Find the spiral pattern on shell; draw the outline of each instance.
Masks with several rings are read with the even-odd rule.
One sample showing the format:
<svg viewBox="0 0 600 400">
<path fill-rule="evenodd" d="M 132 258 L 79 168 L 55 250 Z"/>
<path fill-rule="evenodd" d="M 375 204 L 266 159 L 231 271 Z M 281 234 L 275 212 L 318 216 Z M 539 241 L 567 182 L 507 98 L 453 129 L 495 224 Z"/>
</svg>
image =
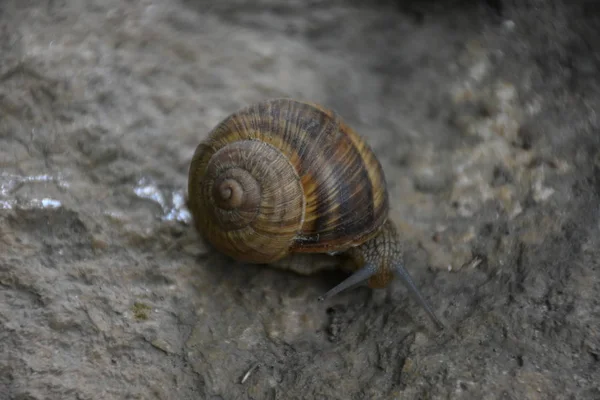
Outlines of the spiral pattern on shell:
<svg viewBox="0 0 600 400">
<path fill-rule="evenodd" d="M 269 263 L 280 259 L 291 252 L 338 252 L 363 243 L 374 235 L 386 220 L 389 207 L 387 189 L 381 165 L 366 142 L 333 112 L 315 104 L 286 99 L 274 99 L 248 106 L 228 116 L 209 133 L 208 138 L 197 147 L 190 166 L 188 188 L 188 204 L 198 230 L 219 250 L 240 261 L 256 263 Z"/>
</svg>

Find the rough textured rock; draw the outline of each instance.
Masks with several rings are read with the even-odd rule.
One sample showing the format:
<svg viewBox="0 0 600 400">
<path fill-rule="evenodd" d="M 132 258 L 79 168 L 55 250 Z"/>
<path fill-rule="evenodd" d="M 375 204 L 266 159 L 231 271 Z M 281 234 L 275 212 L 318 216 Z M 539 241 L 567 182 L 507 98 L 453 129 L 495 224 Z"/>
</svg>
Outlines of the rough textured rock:
<svg viewBox="0 0 600 400">
<path fill-rule="evenodd" d="M 443 398 L 505 399 L 600 398 L 600 96 L 600 8 L 592 1 L 309 1 L 159 1 L 69 0 L 60 2 L 3 2 L 0 9 L 0 399 L 282 399 Z M 187 167 L 196 145 L 221 118 L 249 102 L 276 96 L 300 97 L 332 106 L 369 140 L 387 172 L 395 219 L 406 237 L 408 266 L 425 295 L 450 329 L 439 336 L 399 282 L 386 294 L 358 288 L 321 305 L 315 298 L 344 277 L 337 272 L 302 277 L 270 268 L 236 265 L 197 240 L 184 205 Z"/>
</svg>

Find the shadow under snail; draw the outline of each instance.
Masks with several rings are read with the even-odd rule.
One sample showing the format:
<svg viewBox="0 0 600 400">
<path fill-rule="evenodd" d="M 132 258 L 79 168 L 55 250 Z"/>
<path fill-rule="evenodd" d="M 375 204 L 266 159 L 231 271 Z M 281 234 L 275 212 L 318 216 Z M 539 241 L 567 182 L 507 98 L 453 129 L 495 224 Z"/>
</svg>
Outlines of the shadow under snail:
<svg viewBox="0 0 600 400">
<path fill-rule="evenodd" d="M 385 288 L 395 277 L 399 277 L 439 329 L 444 327 L 417 288 L 403 263 L 403 253 L 395 225 L 388 217 L 390 207 L 387 186 L 382 167 L 369 145 L 334 112 L 317 104 L 287 99 L 270 99 L 243 108 L 222 120 L 197 147 L 190 165 L 188 187 L 188 206 L 200 235 L 219 251 L 240 262 L 273 265 L 288 256 L 301 253 L 343 254 L 352 261 L 352 272 L 349 277 L 320 297 L 321 301 L 343 291 L 367 283 L 370 288 Z"/>
</svg>

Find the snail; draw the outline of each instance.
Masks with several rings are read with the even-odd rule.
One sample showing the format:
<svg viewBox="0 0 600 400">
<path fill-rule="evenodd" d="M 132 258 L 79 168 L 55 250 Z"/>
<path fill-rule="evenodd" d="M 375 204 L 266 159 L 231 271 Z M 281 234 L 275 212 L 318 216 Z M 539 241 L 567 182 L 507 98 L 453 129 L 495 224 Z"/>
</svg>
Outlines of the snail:
<svg viewBox="0 0 600 400">
<path fill-rule="evenodd" d="M 197 230 L 215 249 L 240 262 L 275 265 L 285 257 L 305 253 L 343 254 L 350 259 L 353 272 L 346 279 L 318 298 L 322 301 L 348 289 L 367 283 L 370 288 L 385 288 L 395 277 L 399 277 L 439 329 L 444 327 L 416 286 L 403 263 L 403 255 L 396 226 L 388 217 L 390 207 L 386 181 L 381 164 L 368 144 L 333 111 L 315 103 L 279 98 L 259 102 L 245 107 L 223 119 L 196 148 L 189 168 L 188 191 L 188 206 Z"/>
</svg>

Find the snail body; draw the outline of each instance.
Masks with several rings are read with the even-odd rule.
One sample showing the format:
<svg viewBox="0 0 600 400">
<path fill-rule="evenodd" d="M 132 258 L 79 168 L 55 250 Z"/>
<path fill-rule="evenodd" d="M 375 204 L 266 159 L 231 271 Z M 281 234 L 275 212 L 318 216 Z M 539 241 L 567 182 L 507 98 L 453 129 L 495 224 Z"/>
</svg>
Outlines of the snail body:
<svg viewBox="0 0 600 400">
<path fill-rule="evenodd" d="M 400 277 L 437 325 L 441 324 L 403 266 L 401 246 L 395 226 L 389 218 L 389 198 L 383 169 L 369 145 L 335 113 L 317 104 L 287 99 L 272 99 L 247 106 L 228 116 L 216 126 L 196 149 L 190 165 L 188 187 L 188 205 L 197 230 L 219 251 L 240 262 L 272 265 L 293 254 L 308 253 L 345 254 L 352 261 L 354 272 L 345 280 L 322 296 L 321 301 L 349 288 L 368 282 L 370 288 L 384 288 L 396 276 Z"/>
</svg>

